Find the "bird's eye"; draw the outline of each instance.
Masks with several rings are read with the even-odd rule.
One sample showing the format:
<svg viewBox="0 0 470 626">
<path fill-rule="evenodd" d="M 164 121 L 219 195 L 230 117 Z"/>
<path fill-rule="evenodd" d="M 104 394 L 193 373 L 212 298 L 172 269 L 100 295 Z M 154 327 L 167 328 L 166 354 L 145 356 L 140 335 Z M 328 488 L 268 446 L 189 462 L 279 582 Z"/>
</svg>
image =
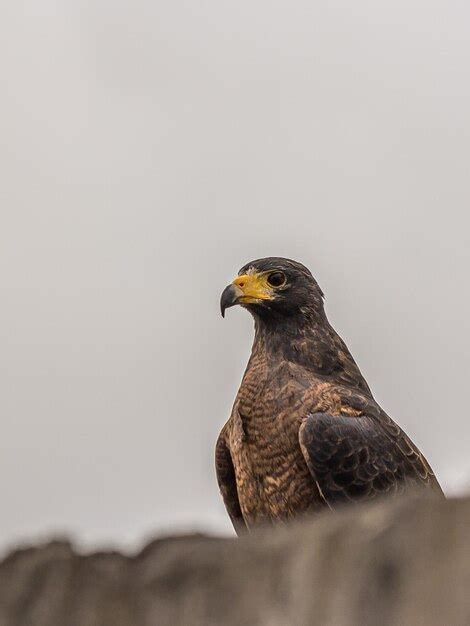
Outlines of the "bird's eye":
<svg viewBox="0 0 470 626">
<path fill-rule="evenodd" d="M 274 272 L 270 274 L 269 273 L 267 280 L 268 284 L 273 287 L 279 287 L 285 284 L 286 280 L 286 277 L 284 273 L 280 272 Z"/>
</svg>

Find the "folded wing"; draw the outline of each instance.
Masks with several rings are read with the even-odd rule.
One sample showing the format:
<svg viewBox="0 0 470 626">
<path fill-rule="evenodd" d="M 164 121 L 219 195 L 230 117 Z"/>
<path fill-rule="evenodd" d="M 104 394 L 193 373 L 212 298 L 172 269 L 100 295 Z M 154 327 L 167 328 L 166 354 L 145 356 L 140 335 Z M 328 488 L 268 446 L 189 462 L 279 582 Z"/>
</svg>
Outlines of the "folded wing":
<svg viewBox="0 0 470 626">
<path fill-rule="evenodd" d="M 396 495 L 410 489 L 428 488 L 443 496 L 442 492 L 427 461 L 406 435 L 389 417 L 383 414 L 382 420 L 376 417 L 367 415 L 355 416 L 340 415 L 334 416 L 327 413 L 310 414 L 302 423 L 299 432 L 299 441 L 305 460 L 326 504 L 332 509 L 339 504 L 366 499 L 370 500 L 382 495 Z"/>
</svg>

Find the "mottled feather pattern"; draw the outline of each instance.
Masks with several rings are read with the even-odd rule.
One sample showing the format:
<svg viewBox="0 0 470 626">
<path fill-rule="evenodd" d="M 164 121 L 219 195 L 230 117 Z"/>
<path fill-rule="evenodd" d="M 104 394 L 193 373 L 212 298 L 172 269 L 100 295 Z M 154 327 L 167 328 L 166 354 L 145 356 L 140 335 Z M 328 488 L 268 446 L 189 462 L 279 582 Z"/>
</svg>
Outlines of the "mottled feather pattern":
<svg viewBox="0 0 470 626">
<path fill-rule="evenodd" d="M 287 278 L 286 286 L 274 301 L 247 306 L 255 320 L 255 338 L 250 358 L 229 419 L 221 433 L 216 447 L 216 467 L 219 485 L 227 510 L 238 533 L 257 525 L 283 521 L 350 502 L 356 502 L 384 495 L 398 495 L 406 490 L 422 487 L 442 496 L 438 482 L 425 458 L 402 430 L 376 403 L 367 384 L 345 344 L 329 324 L 323 309 L 323 294 L 307 268 L 288 259 L 270 258 L 255 261 L 242 268 L 241 273 L 252 272 L 283 271 Z"/>
<path fill-rule="evenodd" d="M 316 413 L 307 417 L 300 427 L 299 436 L 300 445 L 312 476 L 316 481 L 326 502 L 330 507 L 348 501 L 374 498 L 381 495 L 402 493 L 405 489 L 418 487 L 431 484 L 433 476 L 425 461 L 406 436 L 400 431 L 397 437 L 391 437 L 375 418 L 366 415 L 358 417 L 334 416 L 322 413 Z"/>
<path fill-rule="evenodd" d="M 216 465 L 219 488 L 227 510 L 236 531 L 239 532 L 245 528 L 245 523 L 240 506 L 235 477 L 235 472 L 229 448 L 227 447 L 226 435 L 228 428 L 227 423 L 219 436 L 216 446 Z"/>
</svg>

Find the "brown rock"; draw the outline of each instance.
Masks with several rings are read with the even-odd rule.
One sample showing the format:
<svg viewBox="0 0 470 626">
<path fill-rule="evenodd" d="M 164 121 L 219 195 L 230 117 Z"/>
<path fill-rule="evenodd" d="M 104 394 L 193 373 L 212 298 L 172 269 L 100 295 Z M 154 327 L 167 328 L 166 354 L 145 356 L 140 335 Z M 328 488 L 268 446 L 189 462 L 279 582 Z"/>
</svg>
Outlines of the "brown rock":
<svg viewBox="0 0 470 626">
<path fill-rule="evenodd" d="M 275 529 L 266 529 L 240 539 L 193 536 L 157 539 L 134 557 L 112 552 L 80 555 L 66 541 L 14 551 L 0 565 L 0 626 L 351 626 L 462 626 L 470 624 L 470 499 L 442 501 L 411 499 L 396 503 L 386 502 L 336 513 L 326 513 L 315 520 Z"/>
</svg>

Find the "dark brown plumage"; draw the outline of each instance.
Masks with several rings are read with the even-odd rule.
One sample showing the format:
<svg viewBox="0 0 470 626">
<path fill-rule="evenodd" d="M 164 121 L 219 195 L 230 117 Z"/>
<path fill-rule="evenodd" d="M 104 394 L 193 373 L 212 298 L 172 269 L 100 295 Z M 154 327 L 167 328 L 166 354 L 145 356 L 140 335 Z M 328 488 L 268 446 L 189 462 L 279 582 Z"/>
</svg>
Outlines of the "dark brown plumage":
<svg viewBox="0 0 470 626">
<path fill-rule="evenodd" d="M 375 498 L 383 494 L 398 494 L 410 488 L 423 487 L 442 496 L 442 491 L 427 461 L 407 436 L 378 405 L 345 344 L 329 324 L 324 311 L 322 292 L 309 270 L 299 263 L 284 258 L 267 258 L 254 261 L 241 269 L 237 278 L 224 290 L 221 300 L 222 315 L 229 306 L 239 304 L 249 309 L 255 319 L 255 337 L 251 355 L 229 419 L 221 431 L 216 448 L 216 467 L 218 482 L 227 510 L 238 533 L 259 524 L 288 519 L 345 503 Z"/>
</svg>

